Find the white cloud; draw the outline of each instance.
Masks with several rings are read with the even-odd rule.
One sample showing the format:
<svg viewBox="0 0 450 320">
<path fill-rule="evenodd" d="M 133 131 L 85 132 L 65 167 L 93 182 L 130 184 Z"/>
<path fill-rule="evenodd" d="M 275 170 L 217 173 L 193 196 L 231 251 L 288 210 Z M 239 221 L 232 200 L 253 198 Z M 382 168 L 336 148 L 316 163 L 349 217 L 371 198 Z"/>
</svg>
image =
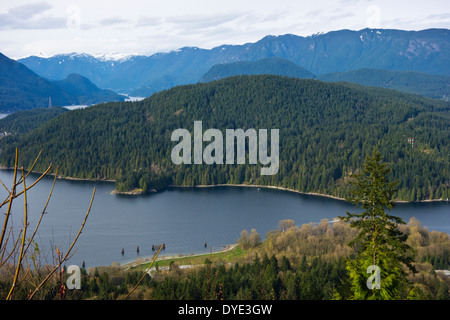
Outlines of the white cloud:
<svg viewBox="0 0 450 320">
<path fill-rule="evenodd" d="M 46 14 L 54 7 L 46 1 L 41 1 L 39 2 L 34 2 L 18 5 L 10 8 L 4 13 L 0 13 L 0 30 L 28 30 L 44 30 L 65 28 L 67 19 L 66 17 L 60 17 L 49 14 Z"/>
<path fill-rule="evenodd" d="M 6 14 L 0 14 L 0 30 L 10 30 L 14 29 L 31 30 L 56 29 L 65 28 L 67 19 L 58 17 L 45 17 L 30 19 L 25 20 L 19 19 L 14 16 Z"/>
<path fill-rule="evenodd" d="M 143 16 L 139 17 L 136 23 L 136 27 L 152 27 L 160 25 L 164 23 L 164 19 L 163 19 L 159 17 L 158 17 Z"/>
<path fill-rule="evenodd" d="M 100 21 L 100 25 L 105 26 L 117 25 L 120 24 L 129 23 L 130 21 L 119 16 L 114 16 L 114 17 L 103 19 Z"/>
<path fill-rule="evenodd" d="M 13 7 L 8 10 L 8 13 L 15 17 L 16 18 L 24 20 L 27 20 L 31 18 L 52 8 L 52 6 L 48 3 L 44 1 L 40 1 L 42 2 L 30 3 L 29 3 Z"/>
</svg>

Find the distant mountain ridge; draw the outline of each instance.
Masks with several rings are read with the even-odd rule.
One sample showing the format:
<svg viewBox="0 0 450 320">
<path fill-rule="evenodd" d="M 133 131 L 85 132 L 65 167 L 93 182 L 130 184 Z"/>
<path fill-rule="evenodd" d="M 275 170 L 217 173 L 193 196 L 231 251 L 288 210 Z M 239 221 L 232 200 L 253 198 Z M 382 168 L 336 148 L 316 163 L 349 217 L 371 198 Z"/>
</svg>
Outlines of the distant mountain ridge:
<svg viewBox="0 0 450 320">
<path fill-rule="evenodd" d="M 110 101 L 122 101 L 126 98 L 109 90 L 104 90 L 100 89 L 92 83 L 87 78 L 74 74 L 69 75 L 66 79 L 59 81 L 50 81 L 38 75 L 22 64 L 16 61 L 11 59 L 0 53 L 0 112 L 5 113 L 9 113 L 21 110 L 26 110 L 40 108 L 46 108 L 50 106 L 60 106 L 84 104 L 92 104 Z"/>
<path fill-rule="evenodd" d="M 266 58 L 253 62 L 238 62 L 215 65 L 201 78 L 200 82 L 207 82 L 237 75 L 247 75 L 264 74 L 279 75 L 304 79 L 314 79 L 329 82 L 347 82 L 359 84 L 366 86 L 378 87 L 416 94 L 429 98 L 447 100 L 450 98 L 450 76 L 429 74 L 415 71 L 396 71 L 366 68 L 336 73 L 321 74 L 317 76 L 292 62 L 288 60 L 280 58 L 273 57 L 271 58 Z"/>
<path fill-rule="evenodd" d="M 0 112 L 7 113 L 22 110 L 47 107 L 49 106 L 49 98 L 52 97 L 52 103 L 56 105 L 69 104 L 75 103 L 75 99 L 61 88 L 54 83 L 46 80 L 36 74 L 25 66 L 1 54 L 0 55 Z"/>
<path fill-rule="evenodd" d="M 78 74 L 73 73 L 69 75 L 64 80 L 54 81 L 54 83 L 67 92 L 77 97 L 77 101 L 81 104 L 85 104 L 89 105 L 96 104 L 101 102 L 120 101 L 124 101 L 124 97 L 110 90 L 104 90 L 99 88 L 89 80 L 89 79 Z"/>
<path fill-rule="evenodd" d="M 209 49 L 187 47 L 165 53 L 157 53 L 150 56 L 139 55 L 129 56 L 123 59 L 96 58 L 91 55 L 75 53 L 44 58 L 33 56 L 18 60 L 43 77 L 59 81 L 72 73 L 77 73 L 86 77 L 101 88 L 108 88 L 117 92 L 131 94 L 144 92 L 146 97 L 155 92 L 178 85 L 197 83 L 213 65 L 242 61 L 257 61 L 264 58 L 275 57 L 286 59 L 317 75 L 335 72 L 344 72 L 363 68 L 414 71 L 432 74 L 446 75 L 450 74 L 450 29 L 431 29 L 416 31 L 381 29 L 364 29 L 358 31 L 342 30 L 304 37 L 290 34 L 275 36 L 267 36 L 257 42 L 238 45 L 224 45 Z"/>
</svg>

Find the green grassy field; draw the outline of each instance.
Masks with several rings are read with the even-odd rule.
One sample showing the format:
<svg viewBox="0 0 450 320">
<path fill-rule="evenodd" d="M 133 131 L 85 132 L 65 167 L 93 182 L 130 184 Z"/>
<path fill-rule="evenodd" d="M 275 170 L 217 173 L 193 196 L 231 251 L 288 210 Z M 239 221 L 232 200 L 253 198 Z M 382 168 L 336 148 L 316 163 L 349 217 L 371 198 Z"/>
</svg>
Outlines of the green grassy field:
<svg viewBox="0 0 450 320">
<path fill-rule="evenodd" d="M 248 250 L 243 249 L 239 246 L 235 246 L 230 250 L 223 251 L 204 254 L 198 255 L 187 256 L 162 258 L 158 258 L 155 262 L 153 266 L 164 267 L 169 266 L 172 262 L 178 265 L 203 265 L 206 259 L 212 262 L 217 262 L 221 261 L 228 262 L 234 262 L 240 258 L 244 257 Z M 143 270 L 147 269 L 151 265 L 151 261 L 129 268 L 135 270 Z"/>
</svg>

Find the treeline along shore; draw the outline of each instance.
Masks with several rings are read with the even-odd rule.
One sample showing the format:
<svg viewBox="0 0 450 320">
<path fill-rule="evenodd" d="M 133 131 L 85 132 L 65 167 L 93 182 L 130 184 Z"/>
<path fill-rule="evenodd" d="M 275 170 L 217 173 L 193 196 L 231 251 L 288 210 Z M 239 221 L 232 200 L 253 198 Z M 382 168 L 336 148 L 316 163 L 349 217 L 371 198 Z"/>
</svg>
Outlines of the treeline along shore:
<svg viewBox="0 0 450 320">
<path fill-rule="evenodd" d="M 450 103 L 380 88 L 373 88 L 347 83 L 329 83 L 316 80 L 264 75 L 230 77 L 221 80 L 177 87 L 157 93 L 142 101 L 107 103 L 59 114 L 27 133 L 6 136 L 0 139 L 1 164 L 9 168 L 14 164 L 15 147 L 20 150 L 20 162 L 26 167 L 30 167 L 38 153 L 43 150 L 40 160 L 35 166 L 35 171 L 43 171 L 50 162 L 58 165 L 60 176 L 87 180 L 114 181 L 116 192 L 144 193 L 172 186 L 190 186 L 247 185 L 279 188 L 309 194 L 326 195 L 342 199 L 348 195 L 348 178 L 360 169 L 365 157 L 376 147 L 392 168 L 391 178 L 399 183 L 394 199 L 398 201 L 446 200 L 449 196 L 450 159 L 450 143 L 448 125 L 450 121 Z M 202 121 L 203 130 L 213 128 L 224 132 L 228 129 L 279 129 L 279 170 L 275 175 L 260 175 L 261 164 L 242 164 L 174 164 L 171 159 L 171 152 L 177 143 L 171 140 L 171 134 L 178 129 L 185 129 L 192 134 L 195 121 Z"/>
</svg>

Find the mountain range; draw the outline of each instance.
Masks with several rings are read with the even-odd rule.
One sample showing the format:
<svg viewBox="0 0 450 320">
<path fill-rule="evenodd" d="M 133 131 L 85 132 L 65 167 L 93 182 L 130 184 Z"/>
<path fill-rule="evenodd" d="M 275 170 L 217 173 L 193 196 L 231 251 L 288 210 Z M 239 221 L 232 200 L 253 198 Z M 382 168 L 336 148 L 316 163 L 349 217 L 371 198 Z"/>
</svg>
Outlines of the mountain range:
<svg viewBox="0 0 450 320">
<path fill-rule="evenodd" d="M 111 101 L 123 101 L 125 96 L 146 97 L 154 93 L 180 85 L 206 82 L 236 75 L 268 74 L 332 82 L 349 82 L 418 94 L 427 97 L 447 100 L 450 95 L 450 82 L 449 29 L 433 29 L 418 31 L 410 31 L 375 29 L 364 29 L 359 31 L 343 30 L 303 37 L 293 35 L 267 36 L 259 41 L 240 45 L 224 45 L 207 50 L 194 47 L 187 47 L 166 53 L 157 53 L 150 56 L 138 55 L 94 56 L 83 53 L 60 54 L 47 58 L 33 56 L 15 61 L 0 53 L 0 112 L 7 113 L 28 109 L 81 104 L 88 105 Z"/>
<path fill-rule="evenodd" d="M 110 90 L 104 90 L 100 89 L 86 78 L 77 74 L 70 74 L 64 79 L 57 81 L 48 80 L 38 75 L 22 64 L 0 53 L 0 112 L 5 113 L 9 113 L 21 110 L 40 108 L 46 108 L 50 106 L 61 106 L 87 104 L 87 105 L 110 101 L 122 101 L 126 98 Z"/>
<path fill-rule="evenodd" d="M 275 36 L 267 36 L 257 42 L 238 45 L 223 45 L 210 49 L 203 49 L 195 47 L 186 47 L 166 53 L 156 53 L 150 56 L 140 55 L 132 55 L 118 59 L 110 59 L 82 53 L 59 54 L 49 58 L 32 56 L 17 60 L 44 78 L 58 80 L 63 79 L 72 73 L 77 73 L 89 79 L 99 87 L 134 96 L 149 96 L 153 93 L 179 85 L 197 83 L 214 65 L 237 62 L 252 62 L 271 57 L 283 58 L 317 76 L 329 73 L 340 73 L 365 68 L 398 71 L 414 71 L 437 75 L 450 75 L 450 34 L 448 29 L 430 29 L 418 31 L 410 31 L 386 29 L 364 29 L 359 31 L 341 30 L 304 37 L 290 34 Z"/>
</svg>

